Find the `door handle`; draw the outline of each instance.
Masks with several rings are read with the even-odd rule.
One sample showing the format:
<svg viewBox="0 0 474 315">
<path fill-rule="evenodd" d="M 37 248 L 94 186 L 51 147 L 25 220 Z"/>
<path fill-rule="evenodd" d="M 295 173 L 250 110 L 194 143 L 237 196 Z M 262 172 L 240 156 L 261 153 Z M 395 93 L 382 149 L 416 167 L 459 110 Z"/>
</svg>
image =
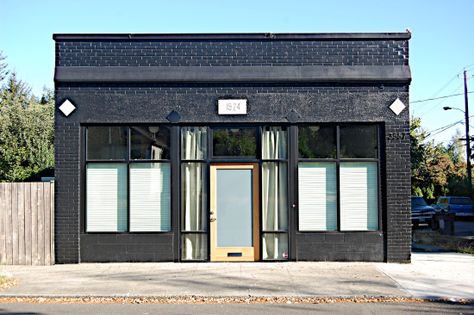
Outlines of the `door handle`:
<svg viewBox="0 0 474 315">
<path fill-rule="evenodd" d="M 213 215 L 214 213 L 215 212 L 211 210 L 210 213 L 210 215 Z"/>
<path fill-rule="evenodd" d="M 216 218 L 211 217 L 210 220 L 210 222 L 212 222 L 216 221 Z"/>
</svg>

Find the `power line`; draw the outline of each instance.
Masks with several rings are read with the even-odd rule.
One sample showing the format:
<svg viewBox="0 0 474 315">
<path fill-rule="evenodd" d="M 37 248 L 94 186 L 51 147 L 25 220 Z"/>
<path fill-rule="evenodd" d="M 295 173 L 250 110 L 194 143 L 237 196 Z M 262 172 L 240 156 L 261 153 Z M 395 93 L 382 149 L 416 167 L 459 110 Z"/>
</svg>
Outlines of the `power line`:
<svg viewBox="0 0 474 315">
<path fill-rule="evenodd" d="M 458 121 L 458 122 L 442 127 L 442 130 L 440 127 L 440 130 L 434 133 L 430 133 L 426 138 L 432 137 L 441 133 L 455 126 L 460 123 L 462 123 L 462 121 Z"/>
<path fill-rule="evenodd" d="M 433 136 L 450 128 L 460 123 L 462 123 L 462 120 L 460 120 L 455 122 L 454 122 L 438 128 L 431 131 L 429 133 L 427 137 Z"/>
<path fill-rule="evenodd" d="M 457 96 L 464 95 L 464 93 L 458 93 L 454 94 L 448 95 L 438 97 L 425 99 L 419 100 L 414 101 L 410 102 L 411 104 L 418 103 L 426 102 L 435 100 L 439 99 L 443 99 Z M 474 93 L 474 91 L 471 91 L 467 94 Z"/>
</svg>

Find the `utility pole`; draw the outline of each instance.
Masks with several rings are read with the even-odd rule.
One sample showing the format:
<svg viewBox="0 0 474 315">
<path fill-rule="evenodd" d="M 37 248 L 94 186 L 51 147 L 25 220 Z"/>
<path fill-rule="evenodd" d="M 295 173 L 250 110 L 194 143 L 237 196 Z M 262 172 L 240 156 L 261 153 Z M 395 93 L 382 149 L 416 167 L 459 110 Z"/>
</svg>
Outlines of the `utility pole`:
<svg viewBox="0 0 474 315">
<path fill-rule="evenodd" d="M 470 144 L 469 127 L 469 113 L 468 100 L 467 77 L 467 72 L 465 68 L 464 70 L 464 92 L 465 108 L 464 112 L 465 114 L 465 121 L 466 143 L 466 155 L 467 159 L 466 160 L 467 176 L 469 191 L 471 194 L 472 190 L 472 184 L 471 161 L 471 148 Z"/>
</svg>

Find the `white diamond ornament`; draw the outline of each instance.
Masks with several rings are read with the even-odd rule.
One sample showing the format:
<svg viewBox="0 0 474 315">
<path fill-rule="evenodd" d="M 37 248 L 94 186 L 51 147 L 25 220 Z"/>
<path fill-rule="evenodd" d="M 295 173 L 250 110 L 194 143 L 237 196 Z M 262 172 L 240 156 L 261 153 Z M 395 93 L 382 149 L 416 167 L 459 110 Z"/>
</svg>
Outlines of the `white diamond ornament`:
<svg viewBox="0 0 474 315">
<path fill-rule="evenodd" d="M 69 100 L 66 100 L 60 105 L 59 110 L 67 117 L 76 109 L 76 105 L 75 107 Z"/>
<path fill-rule="evenodd" d="M 389 107 L 397 116 L 406 108 L 406 106 L 398 97 Z"/>
</svg>

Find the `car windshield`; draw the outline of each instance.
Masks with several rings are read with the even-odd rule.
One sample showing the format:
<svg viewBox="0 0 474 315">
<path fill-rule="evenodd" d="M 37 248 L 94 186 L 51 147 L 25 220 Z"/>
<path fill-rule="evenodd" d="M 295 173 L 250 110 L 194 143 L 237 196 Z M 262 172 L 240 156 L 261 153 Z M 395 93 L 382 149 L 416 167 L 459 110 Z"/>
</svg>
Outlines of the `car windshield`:
<svg viewBox="0 0 474 315">
<path fill-rule="evenodd" d="M 412 206 L 426 206 L 427 204 L 425 200 L 421 197 L 416 197 L 418 198 L 412 198 Z"/>
<path fill-rule="evenodd" d="M 468 205 L 472 205 L 472 202 L 470 198 L 451 198 L 451 202 L 449 203 L 453 204 Z"/>
</svg>

